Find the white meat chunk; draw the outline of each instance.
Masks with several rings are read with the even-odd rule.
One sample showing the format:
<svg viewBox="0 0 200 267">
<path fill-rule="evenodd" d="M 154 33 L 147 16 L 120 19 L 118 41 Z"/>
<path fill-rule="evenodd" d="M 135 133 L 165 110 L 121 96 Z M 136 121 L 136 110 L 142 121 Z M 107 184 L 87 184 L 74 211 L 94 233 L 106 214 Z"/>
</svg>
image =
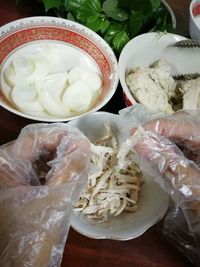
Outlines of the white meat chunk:
<svg viewBox="0 0 200 267">
<path fill-rule="evenodd" d="M 135 96 L 136 100 L 143 104 L 149 108 L 155 110 L 157 110 L 171 114 L 173 111 L 171 106 L 168 101 L 168 97 L 166 93 L 167 92 L 164 92 L 159 83 L 157 83 L 150 77 L 149 72 L 149 68 L 139 67 L 137 67 L 131 71 L 128 75 L 126 79 L 126 81 L 130 89 L 131 93 Z"/>
<path fill-rule="evenodd" d="M 153 79 L 156 84 L 160 85 L 160 86 L 163 90 L 167 94 L 168 98 L 174 97 L 175 95 L 176 83 L 171 74 L 171 70 L 169 65 L 168 65 L 166 61 L 162 60 L 158 60 L 160 61 L 156 61 L 149 69 L 149 74 L 151 78 L 152 79 Z"/>
</svg>

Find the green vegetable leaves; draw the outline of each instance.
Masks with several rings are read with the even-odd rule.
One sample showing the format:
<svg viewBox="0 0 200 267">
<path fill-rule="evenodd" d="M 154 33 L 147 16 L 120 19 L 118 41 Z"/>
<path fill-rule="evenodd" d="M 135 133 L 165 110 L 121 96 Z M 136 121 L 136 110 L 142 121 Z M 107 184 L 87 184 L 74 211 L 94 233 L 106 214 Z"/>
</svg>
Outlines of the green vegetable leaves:
<svg viewBox="0 0 200 267">
<path fill-rule="evenodd" d="M 124 8 L 128 10 L 139 11 L 144 12 L 142 13 L 146 14 L 150 13 L 155 10 L 160 6 L 161 2 L 161 0 L 118 0 L 119 4 L 119 7 Z"/>
<path fill-rule="evenodd" d="M 139 11 L 133 11 L 131 15 L 130 14 L 129 22 L 129 26 L 130 36 L 133 37 L 139 34 L 140 33 L 143 26 L 144 21 L 144 17 L 143 13 L 142 13 Z"/>
<path fill-rule="evenodd" d="M 121 51 L 122 49 L 130 39 L 122 24 L 114 23 L 108 28 L 108 29 L 104 37 L 104 39 L 108 42 L 115 52 Z"/>
<path fill-rule="evenodd" d="M 109 44 L 117 55 L 119 54 L 126 43 L 132 38 L 142 33 L 152 31 L 161 31 L 172 30 L 172 24 L 171 17 L 169 12 L 161 0 L 40 0 L 43 2 L 46 12 L 50 9 L 56 13 L 54 14 L 83 24 L 103 37 Z"/>
<path fill-rule="evenodd" d="M 69 10 L 76 15 L 77 19 L 81 21 L 82 22 L 87 22 L 88 20 L 89 19 L 94 21 L 96 20 L 94 18 L 98 19 L 99 16 L 101 11 L 101 4 L 99 0 L 68 0 L 67 2 L 67 6 L 68 10 Z M 91 17 L 93 18 L 90 18 Z"/>
<path fill-rule="evenodd" d="M 156 9 L 159 8 L 159 7 L 161 3 L 161 1 L 159 0 L 150 0 L 151 5 L 152 7 L 152 11 L 158 10 Z"/>
<path fill-rule="evenodd" d="M 102 9 L 103 13 L 104 11 L 106 15 L 111 18 L 118 21 L 124 21 L 128 19 L 128 13 L 127 11 L 122 9 L 118 7 L 118 0 L 106 0 L 103 4 Z"/>
<path fill-rule="evenodd" d="M 43 0 L 43 1 L 45 8 L 46 13 L 49 9 L 54 8 L 59 8 L 63 3 L 63 1 L 61 0 Z"/>
</svg>

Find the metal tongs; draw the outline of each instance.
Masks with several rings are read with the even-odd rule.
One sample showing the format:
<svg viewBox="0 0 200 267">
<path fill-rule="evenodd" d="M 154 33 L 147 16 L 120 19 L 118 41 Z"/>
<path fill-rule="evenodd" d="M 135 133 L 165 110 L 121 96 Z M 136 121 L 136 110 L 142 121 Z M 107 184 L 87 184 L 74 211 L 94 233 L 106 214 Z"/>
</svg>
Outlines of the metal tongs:
<svg viewBox="0 0 200 267">
<path fill-rule="evenodd" d="M 184 52 L 184 53 L 188 53 L 188 49 L 195 49 L 195 51 L 197 52 L 196 50 L 199 50 L 198 53 L 200 58 L 200 44 L 200 40 L 185 39 L 171 44 L 166 47 L 165 49 L 172 48 L 179 48 L 185 51 Z M 185 73 L 174 75 L 173 76 L 174 79 L 177 80 L 181 80 L 183 81 L 188 80 L 195 79 L 199 77 L 200 77 L 200 61 L 198 61 L 197 64 L 199 67 L 197 71 L 196 69 L 194 73 L 193 71 L 190 73 Z"/>
<path fill-rule="evenodd" d="M 172 46 L 171 47 L 187 48 L 200 48 L 200 40 L 184 39 L 186 40 L 182 40 L 169 45 L 168 47 Z"/>
</svg>

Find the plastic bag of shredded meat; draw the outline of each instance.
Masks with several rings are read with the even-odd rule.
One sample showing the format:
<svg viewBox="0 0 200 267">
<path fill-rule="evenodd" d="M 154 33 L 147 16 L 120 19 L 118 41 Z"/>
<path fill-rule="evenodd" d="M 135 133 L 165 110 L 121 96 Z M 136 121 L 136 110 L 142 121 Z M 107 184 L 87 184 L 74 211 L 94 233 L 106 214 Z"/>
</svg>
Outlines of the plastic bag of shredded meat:
<svg viewBox="0 0 200 267">
<path fill-rule="evenodd" d="M 121 111 L 120 113 L 125 125 L 127 125 L 126 131 L 131 133 L 131 137 L 127 138 L 127 144 L 137 155 L 140 168 L 151 174 L 164 190 L 171 196 L 172 204 L 164 221 L 163 232 L 166 238 L 172 242 L 187 258 L 197 266 L 200 266 L 200 196 L 200 112 L 196 111 L 189 111 L 181 110 L 172 115 L 168 115 L 154 112 L 149 110 L 143 106 L 139 104 Z"/>
<path fill-rule="evenodd" d="M 0 266 L 9 267 L 23 267 L 27 266 L 42 267 L 58 267 L 61 261 L 64 247 L 70 224 L 70 218 L 72 210 L 71 204 L 79 195 L 80 190 L 87 179 L 89 169 L 90 151 L 90 145 L 87 140 L 80 131 L 65 124 L 59 123 L 52 124 L 35 124 L 25 127 L 21 132 L 17 140 L 0 147 L 0 215 Z"/>
</svg>

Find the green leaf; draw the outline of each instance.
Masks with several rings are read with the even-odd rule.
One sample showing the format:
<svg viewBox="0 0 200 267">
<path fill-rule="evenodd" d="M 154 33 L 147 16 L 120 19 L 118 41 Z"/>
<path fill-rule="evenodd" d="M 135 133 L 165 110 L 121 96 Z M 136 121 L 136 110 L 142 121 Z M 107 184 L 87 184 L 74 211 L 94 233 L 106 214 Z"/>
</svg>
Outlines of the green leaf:
<svg viewBox="0 0 200 267">
<path fill-rule="evenodd" d="M 137 12 L 132 12 L 132 13 L 129 19 L 129 26 L 130 36 L 133 37 L 134 37 L 140 33 L 143 26 L 144 21 L 144 17 L 143 13 L 139 12 L 141 11 L 135 11 Z"/>
<path fill-rule="evenodd" d="M 108 44 L 112 47 L 117 54 L 119 54 L 124 45 L 128 42 L 130 38 L 129 38 L 128 34 L 124 29 L 126 25 L 126 24 L 119 23 L 115 22 L 117 23 L 112 23 L 106 32 L 106 33 L 104 36 L 104 38 Z"/>
<path fill-rule="evenodd" d="M 86 22 L 86 26 L 92 30 L 96 32 L 100 30 L 101 24 L 101 18 L 98 17 L 100 16 L 95 15 L 93 16 L 88 17 L 87 21 Z"/>
<path fill-rule="evenodd" d="M 106 34 L 112 36 L 118 32 L 123 30 L 123 25 L 121 23 L 117 22 L 116 23 L 112 23 L 109 28 Z"/>
<path fill-rule="evenodd" d="M 100 32 L 103 34 L 107 31 L 110 25 L 110 22 L 108 20 L 104 19 L 101 21 L 100 30 Z"/>
<path fill-rule="evenodd" d="M 121 9 L 122 8 L 129 10 L 134 10 L 139 9 L 140 5 L 140 0 L 118 0 L 118 5 Z"/>
<path fill-rule="evenodd" d="M 152 0 L 118 0 L 119 4 L 118 3 L 119 7 L 124 8 L 128 10 L 140 11 L 144 13 L 145 14 L 147 14 L 152 11 L 152 6 L 151 1 L 154 1 Z"/>
<path fill-rule="evenodd" d="M 53 8 L 57 8 L 62 5 L 63 5 L 63 1 L 61 0 L 43 0 L 43 3 L 45 7 L 45 9 L 46 13 L 49 9 Z"/>
<path fill-rule="evenodd" d="M 89 16 L 97 15 L 100 14 L 101 10 L 101 4 L 99 0 L 68 0 L 67 2 L 67 6 L 68 10 L 76 14 L 77 19 L 81 21 L 81 22 L 85 22 L 87 21 Z"/>
<path fill-rule="evenodd" d="M 119 53 L 122 49 L 127 43 L 130 39 L 127 33 L 128 32 L 122 31 L 121 31 L 117 33 L 112 40 L 112 47 L 116 53 Z"/>
<path fill-rule="evenodd" d="M 69 11 L 75 12 L 79 10 L 82 6 L 85 1 L 86 0 L 78 0 L 72 1 L 74 0 L 68 0 L 67 2 L 66 0 L 66 5 Z"/>
<path fill-rule="evenodd" d="M 114 37 L 114 35 L 122 30 L 122 28 L 121 24 L 117 23 L 113 24 L 111 24 L 106 32 L 106 35 L 105 33 L 104 38 L 106 41 L 107 42 L 111 45 L 111 42 Z"/>
<path fill-rule="evenodd" d="M 151 5 L 152 7 L 152 11 L 154 11 L 160 6 L 161 2 L 161 0 L 150 0 Z"/>
<path fill-rule="evenodd" d="M 111 18 L 118 21 L 124 21 L 128 19 L 128 12 L 125 10 L 118 7 L 118 0 L 106 0 L 103 4 L 102 9 L 103 13 L 104 11 L 106 15 Z"/>
</svg>

